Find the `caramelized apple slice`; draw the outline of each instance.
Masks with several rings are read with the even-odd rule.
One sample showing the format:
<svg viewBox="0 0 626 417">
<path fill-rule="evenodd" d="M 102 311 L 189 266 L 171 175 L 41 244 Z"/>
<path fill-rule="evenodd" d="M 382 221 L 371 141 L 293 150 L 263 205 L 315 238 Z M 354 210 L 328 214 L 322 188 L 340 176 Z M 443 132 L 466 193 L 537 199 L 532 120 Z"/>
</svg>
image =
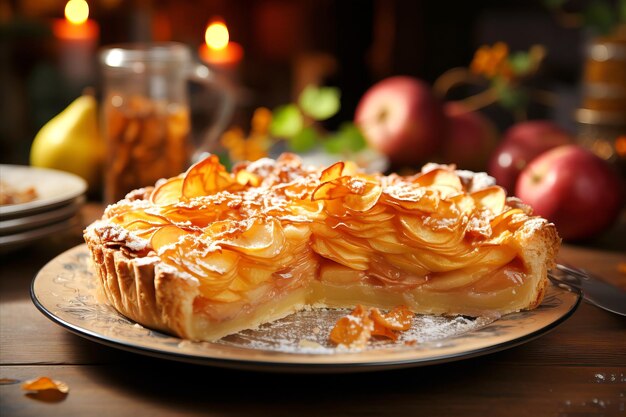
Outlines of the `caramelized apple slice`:
<svg viewBox="0 0 626 417">
<path fill-rule="evenodd" d="M 389 222 L 382 222 L 376 226 L 368 227 L 364 225 L 362 226 L 352 224 L 353 227 L 351 228 L 347 225 L 343 223 L 339 223 L 336 227 L 342 233 L 362 239 L 366 239 L 368 240 L 376 237 L 380 235 L 382 231 L 390 230 L 394 230 L 394 226 Z"/>
<path fill-rule="evenodd" d="M 385 190 L 383 197 L 385 203 L 393 206 L 397 206 L 407 211 L 420 211 L 426 213 L 432 213 L 436 212 L 440 204 L 441 200 L 433 190 L 421 189 L 415 192 L 405 189 L 392 189 Z"/>
<path fill-rule="evenodd" d="M 179 202 L 182 195 L 182 192 L 184 177 L 178 176 L 166 180 L 158 184 L 150 196 L 150 202 L 160 206 L 172 204 Z"/>
<path fill-rule="evenodd" d="M 305 245 L 311 233 L 311 231 L 308 225 L 292 223 L 292 224 L 287 223 L 282 226 L 285 238 L 292 242 L 299 242 L 303 245 Z"/>
<path fill-rule="evenodd" d="M 261 219 L 257 219 L 248 225 L 244 231 L 228 232 L 230 236 L 225 236 L 218 238 L 219 244 L 241 252 L 247 255 L 262 258 L 272 258 L 278 255 L 284 249 L 285 237 L 282 227 L 276 219 L 271 219 L 265 222 Z"/>
<path fill-rule="evenodd" d="M 151 238 L 150 243 L 153 249 L 158 252 L 159 250 L 165 246 L 171 245 L 179 241 L 180 238 L 188 234 L 186 231 L 176 226 L 172 225 L 168 225 L 166 226 L 160 227 L 157 231 L 153 233 Z"/>
<path fill-rule="evenodd" d="M 209 272 L 221 275 L 226 275 L 236 271 L 236 267 L 239 261 L 240 257 L 236 252 L 225 249 L 211 251 L 196 258 L 196 261 L 200 267 Z"/>
<path fill-rule="evenodd" d="M 382 193 L 382 188 L 379 184 L 368 181 L 364 181 L 352 179 L 347 186 L 353 192 L 345 196 L 344 201 L 344 205 L 349 209 L 356 212 L 366 212 L 376 205 Z"/>
<path fill-rule="evenodd" d="M 450 197 L 450 200 L 456 207 L 460 212 L 468 215 L 474 213 L 476 206 L 474 199 L 470 195 L 466 194 L 461 194 L 456 196 Z"/>
<path fill-rule="evenodd" d="M 349 347 L 361 348 L 365 347 L 370 338 L 374 326 L 372 321 L 369 317 L 367 312 L 362 305 L 358 305 L 349 315 L 339 319 L 331 331 L 329 337 L 332 342 L 338 345 Z"/>
<path fill-rule="evenodd" d="M 425 251 L 416 251 L 406 255 L 414 262 L 426 269 L 433 272 L 445 272 L 464 268 L 475 264 L 488 254 L 490 248 L 483 247 L 477 248 L 465 247 L 461 250 L 465 251 L 454 255 L 450 255 L 437 252 L 433 250 Z"/>
<path fill-rule="evenodd" d="M 170 259 L 170 263 L 179 269 L 197 278 L 200 283 L 199 288 L 202 294 L 209 298 L 211 298 L 223 291 L 228 289 L 237 276 L 237 268 L 239 257 L 236 253 L 226 250 L 217 250 L 206 253 L 196 253 L 192 256 L 187 255 L 183 256 L 176 252 L 172 249 L 166 248 L 163 255 Z"/>
<path fill-rule="evenodd" d="M 235 176 L 235 180 L 239 185 L 246 186 L 257 187 L 262 183 L 261 178 L 257 175 L 246 170 L 238 170 Z"/>
<path fill-rule="evenodd" d="M 368 269 L 369 259 L 368 254 L 361 254 L 365 251 L 359 248 L 350 250 L 337 245 L 332 241 L 314 238 L 311 246 L 316 253 L 323 257 L 334 261 L 342 265 L 346 266 L 355 270 L 364 271 Z"/>
<path fill-rule="evenodd" d="M 239 274 L 249 285 L 255 286 L 268 281 L 272 278 L 273 271 L 269 269 L 259 267 L 258 264 L 251 265 L 245 264 L 247 265 L 241 265 L 239 269 Z"/>
<path fill-rule="evenodd" d="M 324 282 L 342 285 L 347 284 L 351 284 L 359 282 L 363 279 L 365 275 L 363 271 L 358 271 L 348 267 L 329 261 L 330 262 L 325 262 L 320 266 L 319 279 Z"/>
<path fill-rule="evenodd" d="M 311 196 L 312 201 L 325 200 L 332 200 L 340 198 L 350 194 L 351 190 L 336 180 L 327 182 L 320 185 L 314 190 Z"/>
<path fill-rule="evenodd" d="M 436 168 L 414 178 L 413 182 L 421 186 L 439 190 L 444 197 L 457 194 L 463 191 L 463 187 L 459 177 L 456 173 L 450 170 L 442 168 Z"/>
<path fill-rule="evenodd" d="M 370 318 L 376 323 L 390 330 L 399 331 L 403 331 L 407 330 L 411 327 L 414 315 L 406 306 L 398 306 L 384 315 L 378 308 L 372 308 L 370 312 Z"/>
<path fill-rule="evenodd" d="M 408 272 L 414 276 L 424 276 L 429 273 L 429 270 L 420 265 L 414 261 L 408 256 L 397 254 L 384 253 L 384 260 L 394 267 Z"/>
<path fill-rule="evenodd" d="M 236 292 L 226 289 L 216 294 L 211 296 L 211 300 L 213 301 L 226 303 L 230 303 L 241 300 L 242 297 Z"/>
<path fill-rule="evenodd" d="M 320 183 L 324 183 L 332 181 L 342 176 L 345 164 L 344 162 L 338 162 L 323 170 L 320 176 Z"/>
<path fill-rule="evenodd" d="M 402 254 L 406 253 L 412 249 L 408 246 L 399 240 L 395 234 L 389 233 L 379 234 L 378 235 L 367 240 L 369 244 L 374 250 L 384 253 L 397 254 Z"/>
<path fill-rule="evenodd" d="M 450 230 L 442 229 L 436 230 L 424 224 L 424 220 L 416 216 L 406 215 L 399 215 L 398 218 L 400 224 L 402 225 L 404 234 L 409 238 L 417 242 L 425 244 L 429 246 L 452 246 L 459 242 L 462 238 L 462 233 L 458 230 Z"/>
<path fill-rule="evenodd" d="M 525 215 L 521 218 L 525 219 L 526 217 L 524 211 L 521 209 L 511 209 L 504 212 L 493 218 L 490 223 L 491 227 L 495 230 L 498 226 L 508 227 L 507 226 L 511 221 L 514 216 Z"/>
<path fill-rule="evenodd" d="M 325 200 L 333 200 L 343 198 L 343 206 L 353 211 L 362 212 L 368 211 L 376 204 L 382 193 L 382 188 L 378 183 L 359 177 L 342 176 L 321 184 L 312 193 L 312 201 Z M 331 177 L 337 174 L 339 170 L 336 163 L 321 175 Z"/>
<path fill-rule="evenodd" d="M 490 276 L 482 279 L 472 287 L 472 291 L 476 293 L 491 293 L 504 290 L 507 288 L 519 286 L 523 285 L 526 281 L 526 275 L 523 263 L 520 259 L 516 258 L 504 266 L 492 272 Z"/>
<path fill-rule="evenodd" d="M 430 290 L 440 291 L 444 291 L 466 286 L 474 283 L 478 281 L 497 266 L 505 265 L 515 258 L 516 252 L 512 249 L 505 246 L 492 247 L 480 261 L 473 265 L 464 268 L 443 273 L 434 274 L 424 287 Z"/>
<path fill-rule="evenodd" d="M 362 214 L 363 222 L 366 224 L 373 226 L 380 226 L 380 224 L 392 219 L 396 216 L 394 212 L 388 211 L 380 211 L 377 213 L 373 210 L 369 210 Z M 386 210 L 384 205 L 379 205 L 383 207 L 383 210 Z"/>
<path fill-rule="evenodd" d="M 147 213 L 143 210 L 137 210 L 135 211 L 129 211 L 118 215 L 111 219 L 111 222 L 121 225 L 127 228 L 132 227 L 129 225 L 136 224 L 136 226 L 132 229 L 139 229 L 141 225 L 145 225 L 148 227 L 158 226 L 170 224 L 170 221 L 165 217 L 157 214 Z"/>
<path fill-rule="evenodd" d="M 379 322 L 373 321 L 373 328 L 371 332 L 372 336 L 384 337 L 394 341 L 398 340 L 398 333 L 380 324 Z M 372 315 L 370 312 L 370 319 Z"/>
<path fill-rule="evenodd" d="M 503 188 L 497 186 L 493 186 L 472 193 L 469 195 L 473 198 L 478 209 L 488 209 L 497 214 L 502 212 L 506 204 L 506 193 Z"/>
<path fill-rule="evenodd" d="M 209 155 L 208 157 L 191 166 L 186 173 L 184 179 L 182 189 L 182 196 L 186 198 L 191 198 L 201 196 L 211 195 L 215 193 L 226 189 L 233 184 L 233 180 L 229 173 L 226 172 L 224 166 L 219 163 L 219 158 L 215 155 Z"/>
</svg>

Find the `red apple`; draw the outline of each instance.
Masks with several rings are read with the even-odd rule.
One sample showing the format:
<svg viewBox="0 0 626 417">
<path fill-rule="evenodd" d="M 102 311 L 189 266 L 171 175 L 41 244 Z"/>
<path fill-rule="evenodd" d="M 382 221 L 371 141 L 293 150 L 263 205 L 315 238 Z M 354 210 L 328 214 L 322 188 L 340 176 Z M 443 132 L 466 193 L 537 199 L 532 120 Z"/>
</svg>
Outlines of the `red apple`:
<svg viewBox="0 0 626 417">
<path fill-rule="evenodd" d="M 430 160 L 438 150 L 445 135 L 445 118 L 440 102 L 435 98 L 427 84 L 417 79 L 406 76 L 395 76 L 381 81 L 370 88 L 360 100 L 355 113 L 355 122 L 359 127 L 370 145 L 375 149 L 388 156 L 393 164 L 414 164 Z"/>
<path fill-rule="evenodd" d="M 573 139 L 568 133 L 552 122 L 548 121 L 529 121 L 516 124 L 506 131 L 502 141 L 493 154 L 489 162 L 488 172 L 496 179 L 497 183 L 511 192 L 515 189 L 516 180 L 519 174 L 532 159 L 544 152 L 555 147 L 572 143 Z"/>
<path fill-rule="evenodd" d="M 458 168 L 476 171 L 485 171 L 489 157 L 496 146 L 498 137 L 497 129 L 491 121 L 478 112 L 467 110 L 462 104 L 455 102 L 449 102 L 444 105 L 444 112 L 448 119 L 448 136 L 443 145 L 442 154 L 444 163 L 455 163 Z"/>
<path fill-rule="evenodd" d="M 534 209 L 535 213 L 553 222 L 562 238 L 570 240 L 588 238 L 604 230 L 612 224 L 619 214 L 622 202 L 622 186 L 618 174 L 604 161 L 591 152 L 577 145 L 567 145 L 552 149 L 534 159 L 520 174 L 516 187 L 516 195 Z"/>
</svg>

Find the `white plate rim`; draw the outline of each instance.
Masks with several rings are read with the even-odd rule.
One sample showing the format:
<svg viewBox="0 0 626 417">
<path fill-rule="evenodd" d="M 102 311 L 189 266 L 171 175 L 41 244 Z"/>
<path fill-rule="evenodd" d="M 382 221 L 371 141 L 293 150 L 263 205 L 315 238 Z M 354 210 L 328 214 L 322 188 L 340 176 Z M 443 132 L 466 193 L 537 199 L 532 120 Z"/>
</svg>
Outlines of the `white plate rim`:
<svg viewBox="0 0 626 417">
<path fill-rule="evenodd" d="M 31 242 L 71 228 L 76 226 L 80 223 L 76 217 L 71 217 L 71 218 L 36 228 L 9 235 L 0 236 L 0 251 L 3 252 L 20 247 Z"/>
<path fill-rule="evenodd" d="M 6 175 L 13 175 L 36 176 L 31 183 L 21 184 L 17 187 L 42 186 L 36 179 L 45 178 L 45 181 L 64 182 L 64 186 L 59 194 L 37 199 L 29 202 L 17 204 L 5 205 L 0 206 L 0 215 L 7 219 L 7 215 L 13 217 L 22 214 L 27 213 L 46 208 L 51 208 L 80 196 L 86 192 L 88 187 L 87 182 L 82 178 L 74 174 L 67 172 L 58 170 L 20 165 L 16 165 L 0 164 L 0 176 L 6 181 Z M 36 192 L 40 193 L 39 188 Z"/>
<path fill-rule="evenodd" d="M 24 232 L 46 226 L 70 218 L 78 212 L 86 200 L 82 194 L 81 196 L 71 200 L 67 203 L 60 206 L 56 206 L 50 210 L 40 212 L 32 213 L 28 215 L 20 217 L 16 217 L 4 220 L 0 220 L 0 237 L 13 234 Z"/>
</svg>

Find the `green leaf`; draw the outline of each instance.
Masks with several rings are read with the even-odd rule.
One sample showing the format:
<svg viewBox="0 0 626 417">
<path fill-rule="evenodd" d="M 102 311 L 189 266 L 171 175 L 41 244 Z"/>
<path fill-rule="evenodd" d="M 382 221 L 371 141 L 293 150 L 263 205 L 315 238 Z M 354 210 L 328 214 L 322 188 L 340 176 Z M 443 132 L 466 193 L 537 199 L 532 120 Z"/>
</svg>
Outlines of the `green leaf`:
<svg viewBox="0 0 626 417">
<path fill-rule="evenodd" d="M 318 135 L 316 131 L 312 127 L 308 127 L 303 129 L 295 135 L 291 137 L 288 143 L 290 149 L 296 152 L 300 152 L 300 153 L 309 151 L 316 147 L 319 141 Z"/>
<path fill-rule="evenodd" d="M 324 147 L 327 152 L 333 154 L 338 154 L 348 152 L 357 152 L 367 147 L 366 140 L 356 125 L 350 122 L 347 122 L 342 124 L 337 132 L 324 143 Z"/>
<path fill-rule="evenodd" d="M 270 126 L 270 132 L 273 136 L 287 138 L 293 137 L 301 131 L 303 127 L 303 116 L 299 109 L 293 104 L 288 104 L 290 105 L 281 106 L 275 109 L 272 113 L 272 120 Z"/>
<path fill-rule="evenodd" d="M 343 153 L 344 149 L 344 145 L 343 143 L 339 138 L 335 137 L 330 138 L 324 142 L 324 148 L 327 153 L 334 154 L 339 154 Z"/>
<path fill-rule="evenodd" d="M 529 97 L 526 91 L 519 87 L 513 86 L 509 83 L 500 79 L 496 79 L 494 82 L 494 86 L 498 94 L 498 102 L 505 108 L 511 111 L 525 110 L 529 102 Z"/>
<path fill-rule="evenodd" d="M 227 171 L 231 171 L 233 164 L 227 152 L 218 152 L 217 155 L 221 164 L 225 167 Z"/>
<path fill-rule="evenodd" d="M 626 23 L 626 0 L 619 0 L 618 3 L 617 8 L 618 6 L 618 11 L 619 19 L 621 23 Z"/>
<path fill-rule="evenodd" d="M 584 11 L 584 17 L 585 25 L 592 28 L 597 34 L 608 34 L 617 23 L 617 18 L 616 14 L 608 3 L 598 0 L 591 3 Z"/>
<path fill-rule="evenodd" d="M 336 114 L 340 108 L 340 93 L 339 89 L 331 87 L 319 87 L 309 85 L 300 94 L 298 102 L 300 107 L 305 114 L 318 121 L 325 120 Z"/>
<path fill-rule="evenodd" d="M 509 62 L 513 71 L 516 75 L 520 75 L 525 74 L 532 68 L 532 63 L 529 52 L 516 52 L 509 57 Z"/>
</svg>

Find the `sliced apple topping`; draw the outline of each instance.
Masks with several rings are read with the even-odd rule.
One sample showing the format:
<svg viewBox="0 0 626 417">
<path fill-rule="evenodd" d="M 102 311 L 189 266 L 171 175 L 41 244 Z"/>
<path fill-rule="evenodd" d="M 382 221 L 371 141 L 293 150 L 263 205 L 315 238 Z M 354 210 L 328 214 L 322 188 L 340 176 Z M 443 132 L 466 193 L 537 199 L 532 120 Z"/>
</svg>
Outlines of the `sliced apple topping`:
<svg viewBox="0 0 626 417">
<path fill-rule="evenodd" d="M 323 183 L 329 182 L 341 177 L 343 175 L 343 171 L 345 166 L 345 162 L 338 162 L 323 170 L 320 177 L 320 182 Z"/>
<path fill-rule="evenodd" d="M 200 228 L 204 228 L 211 224 L 223 215 L 224 211 L 229 209 L 224 205 L 214 204 L 212 205 L 189 207 L 178 207 L 178 205 L 164 207 L 161 211 L 165 217 L 174 223 L 181 224 L 190 224 Z"/>
<path fill-rule="evenodd" d="M 151 228 L 151 227 L 167 225 L 171 223 L 167 218 L 159 214 L 148 213 L 144 210 L 136 210 L 134 211 L 129 211 L 119 214 L 111 219 L 113 223 L 124 226 L 127 230 L 138 230 L 142 228 Z"/>
<path fill-rule="evenodd" d="M 360 282 L 365 276 L 364 272 L 355 270 L 352 268 L 341 265 L 334 262 L 325 262 L 320 266 L 319 279 L 323 282 L 325 282 L 342 285 Z"/>
<path fill-rule="evenodd" d="M 379 182 L 374 177 L 362 175 L 343 175 L 346 170 L 343 161 L 335 164 L 323 171 L 320 177 L 320 184 L 313 192 L 311 197 L 312 201 L 327 200 L 333 200 L 343 198 L 343 207 L 358 212 L 365 212 L 372 208 L 378 201 L 382 193 L 382 188 Z"/>
<path fill-rule="evenodd" d="M 382 233 L 384 234 L 379 234 L 369 239 L 368 240 L 369 245 L 375 250 L 382 253 L 401 254 L 408 253 L 412 248 L 400 241 L 395 233 Z"/>
<path fill-rule="evenodd" d="M 263 258 L 272 258 L 276 256 L 284 249 L 285 237 L 282 227 L 276 219 L 255 219 L 243 225 L 243 230 L 232 229 L 230 228 L 224 231 L 219 231 L 212 238 L 220 245 L 245 254 L 252 257 Z M 232 222 L 219 222 L 225 224 L 229 227 L 232 227 Z M 211 236 L 205 232 L 205 233 L 206 238 Z"/>
<path fill-rule="evenodd" d="M 382 193 L 382 188 L 378 183 L 351 178 L 348 182 L 348 186 L 353 192 L 344 198 L 344 205 L 349 209 L 356 212 L 366 212 L 372 208 L 378 201 Z"/>
<path fill-rule="evenodd" d="M 437 211 L 441 200 L 438 194 L 432 190 L 424 188 L 418 188 L 405 185 L 401 186 L 393 186 L 386 190 L 383 195 L 383 199 L 386 204 L 400 208 L 409 212 L 413 212 L 420 211 L 424 213 L 433 213 Z"/>
<path fill-rule="evenodd" d="M 462 238 L 462 233 L 456 233 L 448 229 L 434 229 L 426 225 L 421 217 L 401 214 L 397 217 L 402 229 L 403 234 L 421 246 L 433 247 L 444 246 L 454 246 L 459 243 Z"/>
<path fill-rule="evenodd" d="M 500 213 L 504 210 L 506 203 L 506 193 L 503 188 L 497 186 L 493 186 L 471 193 L 470 195 L 474 200 L 476 206 L 479 210 L 483 209 L 487 209 L 494 213 Z"/>
<path fill-rule="evenodd" d="M 153 249 L 158 252 L 162 248 L 174 244 L 179 241 L 180 238 L 188 234 L 186 231 L 176 226 L 172 225 L 168 225 L 160 228 L 157 231 L 153 233 L 151 238 L 150 243 Z"/>
<path fill-rule="evenodd" d="M 231 175 L 213 154 L 189 168 L 185 174 L 160 181 L 150 195 L 149 200 L 123 201 L 107 209 L 105 216 L 113 223 L 150 242 L 150 247 L 159 253 L 164 263 L 199 280 L 202 300 L 196 303 L 210 310 L 211 303 L 250 302 L 300 284 L 301 278 L 315 276 L 328 284 L 348 286 L 368 282 L 397 289 L 421 286 L 427 291 L 447 291 L 463 287 L 472 288 L 486 271 L 503 268 L 517 257 L 514 235 L 528 217 L 523 209 L 508 205 L 504 190 L 496 185 L 469 193 L 453 168 L 441 166 L 411 177 L 371 175 L 359 171 L 354 164 L 339 162 L 322 171 L 302 167 L 296 156 L 284 156 L 275 161 L 267 159 L 238 165 Z M 334 333 L 340 344 L 360 343 L 373 335 L 395 338 L 399 330 L 396 322 L 405 323 L 409 314 L 400 310 L 385 314 L 375 310 L 354 313 L 359 325 L 341 324 Z M 487 288 L 507 285 L 505 273 L 500 273 Z"/>
<path fill-rule="evenodd" d="M 246 170 L 238 170 L 235 176 L 235 181 L 239 184 L 243 186 L 247 186 L 258 187 L 262 181 L 261 177 L 256 174 L 250 172 Z"/>
<path fill-rule="evenodd" d="M 154 204 L 159 206 L 173 204 L 179 201 L 182 195 L 182 192 L 184 177 L 178 176 L 166 180 L 157 184 L 150 197 L 150 201 Z"/>
<path fill-rule="evenodd" d="M 442 197 L 447 197 L 458 194 L 463 191 L 463 186 L 459 177 L 455 172 L 449 169 L 441 168 L 437 168 L 419 175 L 413 179 L 413 183 L 423 187 L 427 187 L 440 192 Z"/>
<path fill-rule="evenodd" d="M 409 256 L 396 254 L 390 254 L 388 253 L 383 256 L 386 263 L 393 267 L 406 272 L 414 276 L 421 277 L 425 277 L 429 273 L 428 269 L 417 263 Z"/>
<path fill-rule="evenodd" d="M 434 275 L 432 277 L 424 287 L 430 290 L 444 291 L 467 286 L 475 283 L 486 275 L 485 274 L 509 263 L 516 257 L 517 253 L 514 249 L 506 246 L 495 246 L 485 249 L 486 253 L 483 257 L 470 265 L 468 265 L 461 269 L 452 270 L 447 272 L 441 272 Z"/>
<path fill-rule="evenodd" d="M 348 187 L 341 183 L 340 179 L 335 179 L 335 180 L 323 183 L 314 190 L 311 197 L 312 201 L 325 200 L 332 200 L 340 198 L 350 194 L 352 191 Z"/>
<path fill-rule="evenodd" d="M 233 184 L 233 180 L 230 174 L 226 172 L 225 167 L 219 163 L 219 158 L 215 155 L 211 155 L 191 166 L 185 174 L 182 189 L 182 196 L 186 198 L 190 198 L 210 195 L 226 189 Z"/>
<path fill-rule="evenodd" d="M 357 246 L 346 244 L 342 245 L 336 241 L 321 239 L 316 239 L 314 236 L 311 246 L 315 252 L 325 258 L 330 259 L 340 264 L 359 271 L 364 271 L 368 269 L 369 263 L 369 256 L 372 249 L 361 248 Z"/>
</svg>

